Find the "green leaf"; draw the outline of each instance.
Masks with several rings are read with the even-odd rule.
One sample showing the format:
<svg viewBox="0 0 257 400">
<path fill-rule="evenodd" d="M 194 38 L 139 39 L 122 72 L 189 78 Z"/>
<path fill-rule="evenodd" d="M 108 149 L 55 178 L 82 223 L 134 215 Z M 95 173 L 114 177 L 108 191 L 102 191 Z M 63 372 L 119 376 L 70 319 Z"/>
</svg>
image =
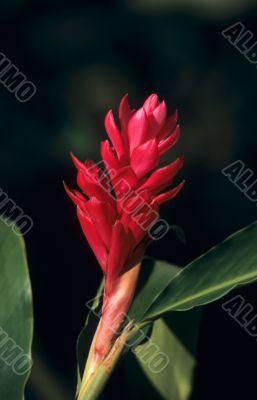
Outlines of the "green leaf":
<svg viewBox="0 0 257 400">
<path fill-rule="evenodd" d="M 0 224 L 0 291 L 1 295 L 0 310 L 0 399 L 17 400 L 22 400 L 24 397 L 24 388 L 29 375 L 31 364 L 31 346 L 33 329 L 32 302 L 32 296 L 29 276 L 25 253 L 25 248 L 23 239 L 14 232 L 11 227 L 1 221 Z"/>
<path fill-rule="evenodd" d="M 223 296 L 237 286 L 249 283 L 255 281 L 257 277 L 257 223 L 256 222 L 232 235 L 223 242 L 195 260 L 180 272 L 167 286 L 152 305 L 145 315 L 145 319 L 155 319 L 161 316 L 168 311 L 184 311 L 200 305 L 206 304 L 216 300 Z"/>
<path fill-rule="evenodd" d="M 146 257 L 143 261 L 140 273 L 139 280 L 136 291 L 134 299 L 129 311 L 129 318 L 137 322 L 141 321 L 153 302 L 154 302 L 163 291 L 165 287 L 169 284 L 180 271 L 179 267 L 168 263 L 164 261 L 157 261 L 150 257 Z"/>
<path fill-rule="evenodd" d="M 148 400 L 149 398 L 157 400 L 187 400 L 192 390 L 192 385 L 194 369 L 196 362 L 195 356 L 200 318 L 200 308 L 182 313 L 173 313 L 162 319 L 154 322 L 152 333 L 148 341 L 136 347 L 133 352 L 135 356 L 129 355 L 125 361 L 125 366 L 127 371 L 128 387 L 129 393 L 131 390 L 130 397 L 134 400 Z M 137 390 L 133 390 L 136 386 Z"/>
</svg>

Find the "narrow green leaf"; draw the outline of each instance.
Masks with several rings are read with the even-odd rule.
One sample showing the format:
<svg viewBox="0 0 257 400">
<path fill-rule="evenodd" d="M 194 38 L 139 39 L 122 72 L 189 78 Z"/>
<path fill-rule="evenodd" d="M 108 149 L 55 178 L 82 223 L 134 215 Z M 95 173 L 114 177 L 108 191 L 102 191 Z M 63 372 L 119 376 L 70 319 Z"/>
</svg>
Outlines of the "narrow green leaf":
<svg viewBox="0 0 257 400">
<path fill-rule="evenodd" d="M 145 315 L 145 319 L 155 319 L 161 316 L 166 312 L 175 310 L 182 311 L 190 309 L 197 306 L 209 303 L 223 296 L 237 286 L 252 282 L 257 279 L 257 223 L 254 223 L 232 235 L 223 242 L 192 262 L 177 275 L 155 301 Z"/>
<path fill-rule="evenodd" d="M 2 221 L 0 223 L 0 291 L 1 295 L 0 310 L 0 399 L 7 400 L 22 400 L 24 396 L 24 388 L 30 371 L 31 363 L 31 346 L 33 329 L 32 312 L 32 296 L 29 276 L 26 259 L 24 242 L 21 236 L 16 235 L 11 228 Z"/>
</svg>

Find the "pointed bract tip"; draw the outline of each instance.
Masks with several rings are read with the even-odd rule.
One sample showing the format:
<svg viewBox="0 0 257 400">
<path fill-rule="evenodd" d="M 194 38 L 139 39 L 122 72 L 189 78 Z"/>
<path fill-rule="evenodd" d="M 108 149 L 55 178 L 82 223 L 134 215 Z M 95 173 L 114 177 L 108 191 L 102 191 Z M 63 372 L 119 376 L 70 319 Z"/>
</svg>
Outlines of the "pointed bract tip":
<svg viewBox="0 0 257 400">
<path fill-rule="evenodd" d="M 73 163 L 78 171 L 79 171 L 79 170 L 84 168 L 84 163 L 79 160 L 72 152 L 70 152 L 70 156 L 72 160 Z"/>
</svg>

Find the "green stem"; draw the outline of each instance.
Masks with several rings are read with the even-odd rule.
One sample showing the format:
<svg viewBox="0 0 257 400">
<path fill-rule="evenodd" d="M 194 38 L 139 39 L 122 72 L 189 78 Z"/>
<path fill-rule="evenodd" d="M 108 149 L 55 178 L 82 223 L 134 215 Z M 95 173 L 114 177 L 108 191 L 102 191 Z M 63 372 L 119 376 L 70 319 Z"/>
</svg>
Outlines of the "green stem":
<svg viewBox="0 0 257 400">
<path fill-rule="evenodd" d="M 101 393 L 111 374 L 121 354 L 127 339 L 131 333 L 130 329 L 134 323 L 131 321 L 124 329 L 121 335 L 117 339 L 114 344 L 110 352 L 106 358 L 101 362 L 91 377 L 87 378 L 85 374 L 82 380 L 77 400 L 96 400 Z"/>
<path fill-rule="evenodd" d="M 98 397 L 101 393 L 109 377 L 109 375 L 105 368 L 104 369 L 101 365 L 95 373 L 91 380 L 87 383 L 86 387 L 81 384 L 81 389 L 79 395 L 78 400 L 94 400 L 98 398 Z"/>
</svg>

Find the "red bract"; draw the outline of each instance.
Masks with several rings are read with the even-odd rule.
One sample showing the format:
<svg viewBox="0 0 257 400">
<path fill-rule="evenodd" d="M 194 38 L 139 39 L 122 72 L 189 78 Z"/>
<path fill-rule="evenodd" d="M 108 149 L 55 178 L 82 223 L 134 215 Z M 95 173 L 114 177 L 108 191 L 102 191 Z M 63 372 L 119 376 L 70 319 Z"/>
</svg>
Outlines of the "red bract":
<svg viewBox="0 0 257 400">
<path fill-rule="evenodd" d="M 77 181 L 80 191 L 71 190 L 66 187 L 67 192 L 77 207 L 77 214 L 83 231 L 105 275 L 105 284 L 103 308 L 102 316 L 95 343 L 95 361 L 102 359 L 108 354 L 114 336 L 130 306 L 133 296 L 140 267 L 140 263 L 149 240 L 148 230 L 158 219 L 160 205 L 171 199 L 181 190 L 184 181 L 174 188 L 168 190 L 183 163 L 183 159 L 179 158 L 167 166 L 157 169 L 161 156 L 171 148 L 179 139 L 180 129 L 177 123 L 177 111 L 168 118 L 165 102 L 160 102 L 156 94 L 152 94 L 138 111 L 131 110 L 126 94 L 121 101 L 119 109 L 119 129 L 116 124 L 112 112 L 108 112 L 105 119 L 105 127 L 110 140 L 101 143 L 101 155 L 108 174 L 91 161 L 81 162 L 72 155 L 73 161 L 77 169 Z"/>
</svg>

